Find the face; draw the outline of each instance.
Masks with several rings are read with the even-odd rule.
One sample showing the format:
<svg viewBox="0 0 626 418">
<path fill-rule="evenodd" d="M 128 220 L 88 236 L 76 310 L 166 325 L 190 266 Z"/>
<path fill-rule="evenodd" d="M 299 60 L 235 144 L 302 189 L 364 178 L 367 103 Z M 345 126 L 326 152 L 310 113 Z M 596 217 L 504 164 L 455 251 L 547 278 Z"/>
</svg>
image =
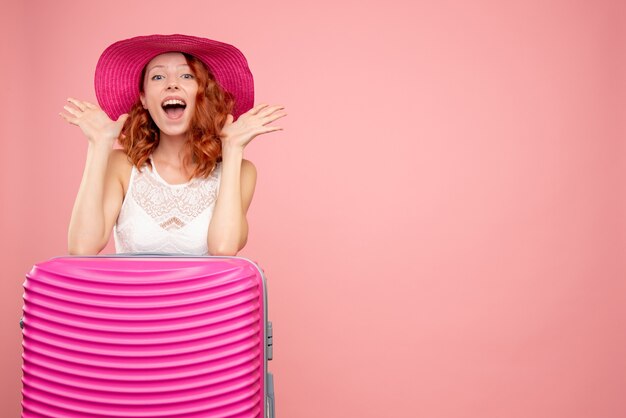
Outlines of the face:
<svg viewBox="0 0 626 418">
<path fill-rule="evenodd" d="M 183 54 L 178 52 L 168 52 L 155 57 L 147 65 L 143 83 L 144 91 L 139 95 L 144 108 L 148 110 L 152 118 L 163 134 L 174 136 L 184 134 L 187 130 L 195 108 L 195 102 L 198 84 Z"/>
</svg>

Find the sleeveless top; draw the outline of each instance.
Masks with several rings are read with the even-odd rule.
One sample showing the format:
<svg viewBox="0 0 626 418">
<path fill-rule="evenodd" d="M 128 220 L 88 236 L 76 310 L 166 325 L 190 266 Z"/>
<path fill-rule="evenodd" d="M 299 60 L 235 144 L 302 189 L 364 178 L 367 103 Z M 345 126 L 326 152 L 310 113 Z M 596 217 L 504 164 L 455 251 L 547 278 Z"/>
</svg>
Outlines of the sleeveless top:
<svg viewBox="0 0 626 418">
<path fill-rule="evenodd" d="M 160 177 L 154 166 L 147 163 L 143 166 L 141 173 L 133 164 L 127 191 L 114 228 L 114 237 L 116 253 L 170 253 L 194 255 L 209 255 L 207 243 L 208 229 L 219 189 L 222 163 L 218 162 L 213 171 L 206 179 L 194 178 L 189 182 L 181 184 L 170 184 Z"/>
</svg>

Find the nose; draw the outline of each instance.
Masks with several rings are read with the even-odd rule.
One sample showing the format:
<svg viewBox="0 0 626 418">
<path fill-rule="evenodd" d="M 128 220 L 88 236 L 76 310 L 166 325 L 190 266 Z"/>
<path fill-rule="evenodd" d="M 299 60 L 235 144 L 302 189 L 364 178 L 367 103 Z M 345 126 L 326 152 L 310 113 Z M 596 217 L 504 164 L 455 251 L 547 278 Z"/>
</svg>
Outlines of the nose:
<svg viewBox="0 0 626 418">
<path fill-rule="evenodd" d="M 176 79 L 172 79 L 169 83 L 167 88 L 170 89 L 178 89 L 178 81 Z"/>
</svg>

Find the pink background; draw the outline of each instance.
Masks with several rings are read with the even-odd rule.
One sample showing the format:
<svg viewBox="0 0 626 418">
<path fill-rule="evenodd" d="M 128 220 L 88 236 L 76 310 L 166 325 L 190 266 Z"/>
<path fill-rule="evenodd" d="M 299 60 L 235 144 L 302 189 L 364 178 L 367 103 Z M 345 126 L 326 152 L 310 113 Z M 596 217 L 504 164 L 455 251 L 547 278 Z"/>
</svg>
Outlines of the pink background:
<svg viewBox="0 0 626 418">
<path fill-rule="evenodd" d="M 20 319 L 24 276 L 34 263 L 65 253 L 69 217 L 84 165 L 87 139 L 58 116 L 68 96 L 94 101 L 93 75 L 97 59 L 107 45 L 122 38 L 153 33 L 186 33 L 221 40 L 238 46 L 247 57 L 255 77 L 257 101 L 285 105 L 290 115 L 274 123 L 285 130 L 257 137 L 245 151 L 260 173 L 249 217 L 251 225 L 249 244 L 241 254 L 261 263 L 269 277 L 270 318 L 274 321 L 275 359 L 269 364 L 276 377 L 278 418 L 360 417 L 505 418 L 626 417 L 626 182 L 626 52 L 626 7 L 619 1 L 402 1 L 230 2 L 188 1 L 31 1 L 3 5 L 1 72 L 3 105 L 1 131 L 2 248 L 1 313 L 2 417 L 20 416 L 21 362 Z"/>
</svg>

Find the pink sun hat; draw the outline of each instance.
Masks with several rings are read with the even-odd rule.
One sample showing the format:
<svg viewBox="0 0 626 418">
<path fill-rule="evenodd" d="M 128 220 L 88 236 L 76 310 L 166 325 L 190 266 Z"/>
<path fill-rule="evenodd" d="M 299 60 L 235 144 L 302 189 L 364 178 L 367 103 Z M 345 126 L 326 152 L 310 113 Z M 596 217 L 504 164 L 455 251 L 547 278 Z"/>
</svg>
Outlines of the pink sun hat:
<svg viewBox="0 0 626 418">
<path fill-rule="evenodd" d="M 141 72 L 148 62 L 158 55 L 167 52 L 182 52 L 187 53 L 201 60 L 211 71 L 222 88 L 232 94 L 235 100 L 233 115 L 235 120 L 243 113 L 252 108 L 254 103 L 254 90 L 253 77 L 245 57 L 240 50 L 229 44 L 204 38 L 179 34 L 159 35 L 139 36 L 115 42 L 104 50 L 97 63 L 94 82 L 96 95 L 99 105 L 112 120 L 117 120 L 120 115 L 129 112 L 133 104 L 138 100 L 140 93 L 139 89 Z"/>
</svg>

